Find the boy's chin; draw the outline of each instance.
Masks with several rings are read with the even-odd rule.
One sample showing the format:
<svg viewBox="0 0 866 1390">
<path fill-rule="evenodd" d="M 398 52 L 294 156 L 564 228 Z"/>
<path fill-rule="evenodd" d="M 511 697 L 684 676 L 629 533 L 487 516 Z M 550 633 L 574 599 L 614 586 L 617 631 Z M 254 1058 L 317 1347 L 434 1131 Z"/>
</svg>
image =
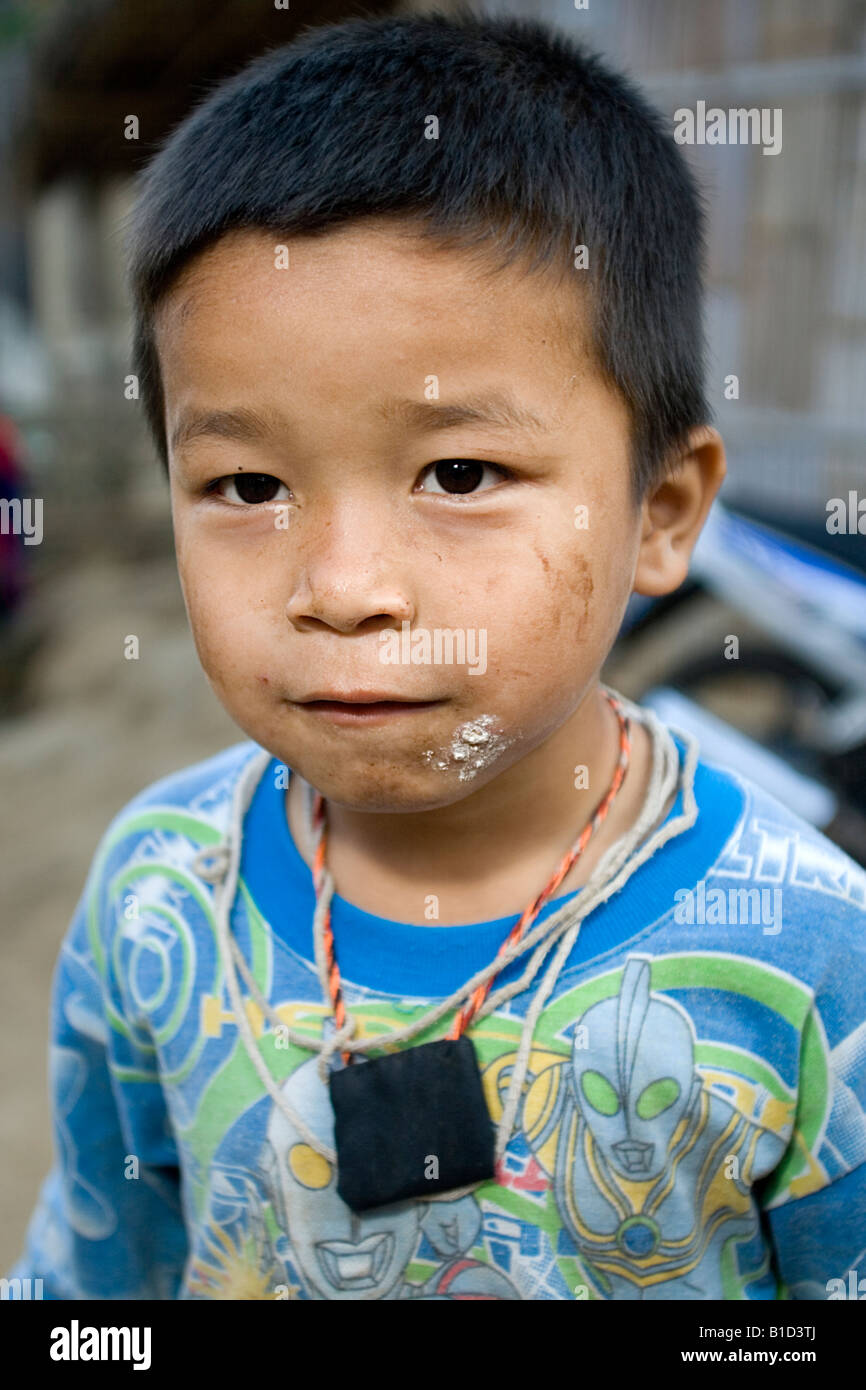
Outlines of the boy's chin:
<svg viewBox="0 0 866 1390">
<path fill-rule="evenodd" d="M 492 768 L 472 780 L 460 781 L 455 771 L 445 774 L 425 768 L 418 770 L 363 766 L 355 770 L 335 769 L 333 765 L 320 767 L 309 765 L 306 771 L 297 763 L 294 770 L 328 801 L 351 811 L 377 813 L 411 814 L 428 812 L 458 803 L 494 777 L 497 770 Z"/>
</svg>

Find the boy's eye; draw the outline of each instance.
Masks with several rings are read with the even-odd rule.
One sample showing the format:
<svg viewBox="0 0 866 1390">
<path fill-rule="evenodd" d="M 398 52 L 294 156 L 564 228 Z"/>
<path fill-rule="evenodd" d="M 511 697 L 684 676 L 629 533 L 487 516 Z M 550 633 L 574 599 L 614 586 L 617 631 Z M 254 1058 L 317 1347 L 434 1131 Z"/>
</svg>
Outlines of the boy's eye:
<svg viewBox="0 0 866 1390">
<path fill-rule="evenodd" d="M 492 474 L 495 483 L 507 475 L 507 470 L 499 466 L 472 459 L 444 459 L 430 465 L 430 471 L 425 470 L 424 482 L 436 484 L 421 490 L 448 495 L 468 494 L 476 491 L 486 472 Z"/>
<path fill-rule="evenodd" d="M 289 491 L 285 484 L 271 475 L 248 473 L 238 473 L 220 478 L 211 483 L 207 489 L 208 493 L 217 493 L 231 503 L 238 505 L 252 505 L 268 503 L 276 500 L 280 489 L 283 489 L 283 497 L 289 497 Z"/>
</svg>

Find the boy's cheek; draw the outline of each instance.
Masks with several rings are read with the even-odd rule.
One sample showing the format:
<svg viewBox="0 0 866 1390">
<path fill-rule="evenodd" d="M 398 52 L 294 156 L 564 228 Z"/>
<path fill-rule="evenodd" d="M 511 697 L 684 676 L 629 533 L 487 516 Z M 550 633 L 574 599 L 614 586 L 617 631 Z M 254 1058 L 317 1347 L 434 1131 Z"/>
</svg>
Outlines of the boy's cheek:
<svg viewBox="0 0 866 1390">
<path fill-rule="evenodd" d="M 597 642 L 603 643 L 609 626 L 616 623 L 616 613 L 623 588 L 619 566 L 611 563 L 608 554 L 596 554 L 589 547 L 572 544 L 550 554 L 537 544 L 535 549 L 543 581 L 533 595 L 536 605 L 536 633 L 541 644 L 551 648 L 561 647 L 565 656 L 574 652 L 575 642 L 590 647 Z"/>
<path fill-rule="evenodd" d="M 467 628 L 477 647 L 483 634 L 487 671 L 457 682 L 471 692 L 524 682 L 535 693 L 586 675 L 586 666 L 602 662 L 615 635 L 621 608 L 628 595 L 627 578 L 612 546 L 590 546 L 588 536 L 562 537 L 561 530 L 555 546 L 537 534 L 526 537 L 508 565 L 487 566 L 482 559 L 466 560 L 472 571 L 434 567 L 423 584 L 414 585 L 412 598 L 419 616 L 412 627 Z M 226 687 L 257 689 L 257 672 L 268 671 L 279 679 L 302 652 L 317 653 L 321 644 L 296 629 L 286 615 L 293 581 L 284 564 L 274 563 L 272 553 L 260 547 L 230 555 L 223 546 L 210 546 L 185 527 L 177 537 L 179 577 L 199 658 L 211 682 Z M 378 672 L 378 647 L 370 653 L 370 669 Z M 454 680 L 441 681 L 443 693 L 456 693 Z M 455 676 L 454 667 L 437 675 Z"/>
<path fill-rule="evenodd" d="M 264 646 L 272 655 L 275 647 L 272 629 L 254 618 L 255 611 L 262 612 L 261 602 L 255 600 L 250 591 L 248 576 L 234 576 L 231 570 L 212 570 L 199 566 L 189 566 L 180 569 L 181 588 L 199 661 L 212 684 L 219 688 L 239 687 L 251 679 L 251 672 L 262 664 L 263 654 L 259 649 Z"/>
</svg>

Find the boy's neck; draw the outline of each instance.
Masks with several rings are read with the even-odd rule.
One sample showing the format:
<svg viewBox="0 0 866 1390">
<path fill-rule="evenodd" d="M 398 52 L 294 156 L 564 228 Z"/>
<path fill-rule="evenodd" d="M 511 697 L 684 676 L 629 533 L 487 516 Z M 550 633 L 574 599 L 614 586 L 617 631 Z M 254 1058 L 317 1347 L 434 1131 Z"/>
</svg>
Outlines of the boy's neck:
<svg viewBox="0 0 866 1390">
<path fill-rule="evenodd" d="M 359 812 L 328 802 L 327 862 L 338 895 L 372 915 L 419 925 L 459 925 L 518 914 L 546 884 L 610 786 L 619 755 L 619 727 L 614 711 L 596 686 L 573 714 L 547 741 L 472 795 L 441 809 L 410 814 Z M 633 825 L 643 806 L 651 767 L 651 744 L 643 725 L 631 722 L 632 751 L 628 772 L 608 815 L 554 896 L 560 897 L 583 884 L 604 852 Z M 288 824 L 296 846 L 309 865 L 311 861 L 304 821 L 303 784 L 293 775 L 287 795 Z M 586 766 L 588 787 L 575 791 L 575 766 Z M 438 917 L 427 916 L 432 894 L 438 901 Z"/>
</svg>

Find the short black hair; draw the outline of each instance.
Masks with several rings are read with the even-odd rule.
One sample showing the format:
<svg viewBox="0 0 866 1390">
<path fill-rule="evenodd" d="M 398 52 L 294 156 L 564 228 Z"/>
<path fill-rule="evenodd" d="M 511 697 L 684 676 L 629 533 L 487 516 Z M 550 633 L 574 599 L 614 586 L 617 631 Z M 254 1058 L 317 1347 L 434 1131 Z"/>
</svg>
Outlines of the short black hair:
<svg viewBox="0 0 866 1390">
<path fill-rule="evenodd" d="M 689 430 L 710 417 L 704 391 L 702 308 L 703 210 L 694 179 L 662 118 L 624 77 L 568 37 L 526 18 L 482 16 L 465 8 L 457 13 L 368 17 L 307 29 L 292 43 L 269 51 L 208 93 L 170 136 L 143 172 L 128 227 L 127 267 L 133 302 L 133 367 L 156 448 L 167 468 L 163 391 L 154 337 L 155 308 L 185 263 L 228 231 L 255 227 L 281 235 L 316 234 L 362 218 L 393 215 L 416 220 L 425 237 L 492 254 L 503 267 L 520 258 L 532 269 L 558 268 L 590 291 L 592 343 L 599 366 L 628 405 L 632 427 L 632 467 L 636 498 L 659 477 Z M 429 115 L 439 118 L 439 139 L 424 138 Z M 575 268 L 575 247 L 588 247 L 588 269 Z"/>
</svg>

